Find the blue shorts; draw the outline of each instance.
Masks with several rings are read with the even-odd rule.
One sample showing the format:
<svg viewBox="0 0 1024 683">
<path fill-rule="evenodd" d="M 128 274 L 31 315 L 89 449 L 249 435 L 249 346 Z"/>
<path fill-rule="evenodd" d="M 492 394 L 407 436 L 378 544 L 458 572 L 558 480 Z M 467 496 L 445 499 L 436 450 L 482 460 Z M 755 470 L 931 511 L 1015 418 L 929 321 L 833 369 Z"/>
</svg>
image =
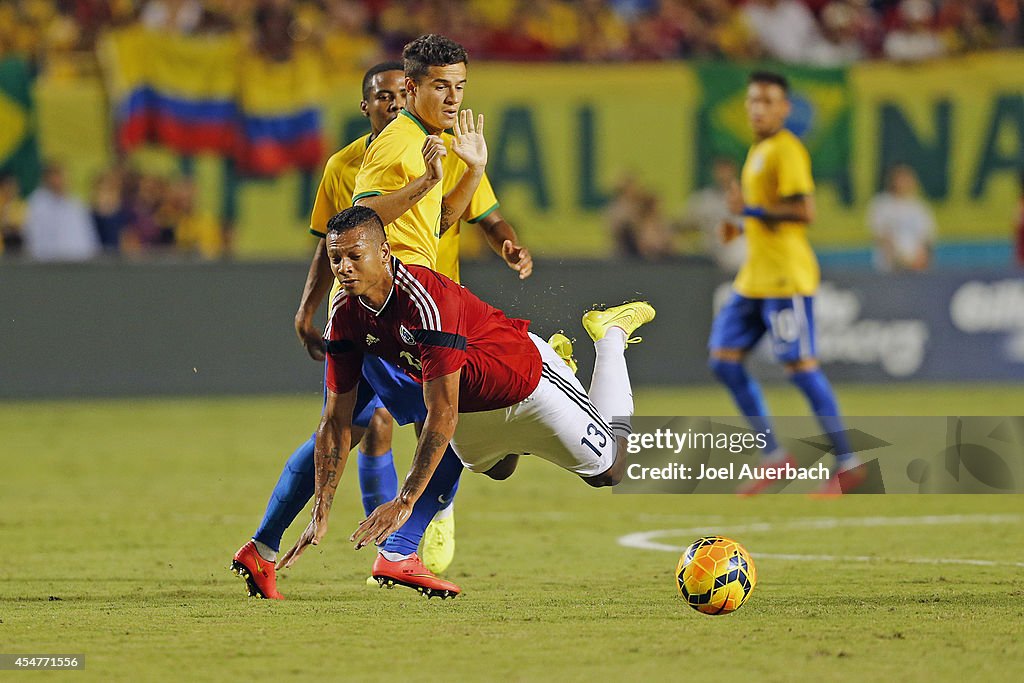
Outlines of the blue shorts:
<svg viewBox="0 0 1024 683">
<path fill-rule="evenodd" d="M 733 292 L 730 298 L 717 314 L 713 322 L 708 345 L 712 351 L 722 349 L 738 349 L 749 352 L 767 331 L 771 335 L 773 353 L 780 362 L 786 363 L 816 356 L 816 347 L 813 319 L 813 297 L 796 295 L 789 298 L 748 298 Z"/>
<path fill-rule="evenodd" d="M 399 425 L 425 421 L 426 415 L 422 386 L 401 370 L 376 356 L 364 355 L 361 378 L 358 386 L 357 399 L 353 415 L 353 424 L 363 427 L 367 427 L 376 408 L 385 407 Z"/>
</svg>

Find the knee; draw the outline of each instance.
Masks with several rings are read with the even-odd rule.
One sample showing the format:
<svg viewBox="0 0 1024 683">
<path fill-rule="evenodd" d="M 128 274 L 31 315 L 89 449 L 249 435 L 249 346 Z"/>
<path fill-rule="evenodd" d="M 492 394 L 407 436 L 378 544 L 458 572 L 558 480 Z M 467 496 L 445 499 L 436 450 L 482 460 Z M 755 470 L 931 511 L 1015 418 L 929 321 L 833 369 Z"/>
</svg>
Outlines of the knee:
<svg viewBox="0 0 1024 683">
<path fill-rule="evenodd" d="M 362 444 L 362 451 L 368 455 L 377 456 L 385 454 L 391 449 L 392 437 L 392 418 L 385 410 L 379 409 L 373 415 L 366 431 Z"/>
<path fill-rule="evenodd" d="M 623 473 L 620 471 L 617 472 L 614 467 L 603 473 L 590 477 L 584 478 L 584 481 L 589 485 L 595 488 L 610 487 L 617 485 L 622 479 Z"/>
<path fill-rule="evenodd" d="M 715 376 L 721 381 L 727 383 L 732 379 L 735 374 L 737 369 L 742 369 L 741 361 L 738 359 L 728 359 L 715 355 L 711 355 L 708 361 L 708 367 Z"/>
<path fill-rule="evenodd" d="M 509 454 L 488 470 L 484 474 L 490 478 L 497 481 L 502 481 L 511 477 L 517 467 L 519 455 L 515 454 Z"/>
</svg>

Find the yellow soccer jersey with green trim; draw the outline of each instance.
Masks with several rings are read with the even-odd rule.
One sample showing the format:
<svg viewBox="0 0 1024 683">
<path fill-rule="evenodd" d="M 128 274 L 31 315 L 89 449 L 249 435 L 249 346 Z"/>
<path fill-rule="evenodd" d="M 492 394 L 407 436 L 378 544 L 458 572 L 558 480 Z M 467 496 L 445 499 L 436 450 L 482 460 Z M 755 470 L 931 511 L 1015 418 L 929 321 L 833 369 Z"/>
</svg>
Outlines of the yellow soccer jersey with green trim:
<svg viewBox="0 0 1024 683">
<path fill-rule="evenodd" d="M 355 181 L 353 202 L 365 197 L 386 194 L 399 190 L 426 171 L 421 149 L 428 132 L 413 115 L 403 109 L 397 118 L 387 125 L 377 138 L 370 143 Z M 393 254 L 404 263 L 434 268 L 437 260 L 438 241 L 440 234 L 440 217 L 443 192 L 442 183 L 438 183 L 408 211 L 386 227 Z"/>
<path fill-rule="evenodd" d="M 357 139 L 330 157 L 327 162 L 315 199 L 310 221 L 310 232 L 321 239 L 326 236 L 326 225 L 330 218 L 346 208 L 352 206 L 355 183 L 355 179 L 370 141 L 370 133 Z"/>
<path fill-rule="evenodd" d="M 770 229 L 761 219 L 745 218 L 744 225 L 747 247 L 747 257 L 734 282 L 734 291 L 748 298 L 778 298 L 796 295 L 812 295 L 819 285 L 820 275 L 818 263 L 807 237 L 805 224 L 797 222 L 779 222 Z M 774 205 L 785 197 L 813 194 L 814 188 L 809 154 L 798 138 L 787 130 L 783 130 L 751 147 L 743 167 L 741 180 L 744 201 L 748 206 L 763 207 Z"/>
</svg>

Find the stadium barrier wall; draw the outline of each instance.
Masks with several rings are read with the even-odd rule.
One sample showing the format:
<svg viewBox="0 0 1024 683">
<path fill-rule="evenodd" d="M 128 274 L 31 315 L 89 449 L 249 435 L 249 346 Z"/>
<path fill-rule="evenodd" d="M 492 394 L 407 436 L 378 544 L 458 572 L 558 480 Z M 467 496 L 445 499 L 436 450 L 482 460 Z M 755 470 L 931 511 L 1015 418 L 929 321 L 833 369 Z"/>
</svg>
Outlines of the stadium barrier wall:
<svg viewBox="0 0 1024 683">
<path fill-rule="evenodd" d="M 0 272 L 0 399 L 94 396 L 194 395 L 298 392 L 319 401 L 322 368 L 307 358 L 294 335 L 291 322 L 308 266 L 296 263 L 26 265 L 4 263 Z M 1024 379 L 1024 277 L 1011 271 L 969 275 L 951 273 L 882 277 L 872 273 L 830 273 L 817 298 L 818 351 L 833 381 L 1018 381 Z M 562 328 L 576 340 L 583 384 L 588 385 L 594 350 L 580 324 L 580 314 L 594 304 L 615 304 L 631 298 L 648 298 L 658 309 L 657 319 L 641 331 L 645 343 L 629 350 L 630 374 L 635 385 L 671 385 L 712 382 L 705 364 L 705 347 L 714 304 L 728 294 L 728 284 L 715 268 L 697 261 L 660 264 L 538 261 L 534 276 L 522 283 L 499 263 L 465 263 L 463 280 L 477 293 L 513 315 L 532 319 L 532 330 L 545 337 Z M 759 375 L 782 377 L 766 345 L 753 354 Z"/>
</svg>

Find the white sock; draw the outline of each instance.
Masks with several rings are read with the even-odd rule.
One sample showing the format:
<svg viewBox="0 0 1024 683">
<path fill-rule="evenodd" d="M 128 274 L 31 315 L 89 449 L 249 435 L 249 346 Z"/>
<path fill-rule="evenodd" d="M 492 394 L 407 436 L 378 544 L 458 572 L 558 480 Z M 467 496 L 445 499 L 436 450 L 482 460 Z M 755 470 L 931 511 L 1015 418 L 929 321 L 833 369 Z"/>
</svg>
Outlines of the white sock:
<svg viewBox="0 0 1024 683">
<path fill-rule="evenodd" d="M 763 458 L 764 461 L 770 463 L 780 463 L 787 457 L 787 451 L 780 446 L 770 453 L 764 453 Z"/>
<path fill-rule="evenodd" d="M 630 418 L 634 410 L 633 398 L 624 355 L 626 339 L 626 333 L 620 328 L 612 326 L 601 340 L 595 341 L 596 357 L 589 395 L 591 401 L 600 413 L 608 422 L 615 436 L 625 438 L 631 433 Z"/>
<path fill-rule="evenodd" d="M 277 552 L 275 551 L 265 544 L 259 541 L 254 539 L 254 544 L 259 555 L 268 562 L 275 562 L 277 558 Z"/>
<path fill-rule="evenodd" d="M 411 557 L 411 554 L 403 554 L 387 551 L 380 550 L 380 554 L 389 561 L 394 562 L 402 561 Z"/>
<path fill-rule="evenodd" d="M 432 521 L 439 521 L 451 517 L 454 513 L 454 501 L 452 500 L 445 508 L 437 512 L 434 517 Z"/>
</svg>

